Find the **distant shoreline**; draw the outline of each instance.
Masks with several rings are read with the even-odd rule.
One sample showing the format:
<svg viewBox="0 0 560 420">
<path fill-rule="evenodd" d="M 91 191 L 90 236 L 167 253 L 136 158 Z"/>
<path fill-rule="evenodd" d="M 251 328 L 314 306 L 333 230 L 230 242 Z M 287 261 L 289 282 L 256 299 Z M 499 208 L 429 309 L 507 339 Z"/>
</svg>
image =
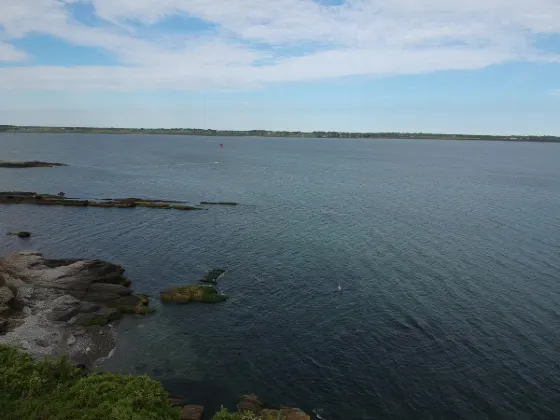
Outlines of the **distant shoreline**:
<svg viewBox="0 0 560 420">
<path fill-rule="evenodd" d="M 560 136 L 516 135 L 484 135 L 462 134 L 420 133 L 378 132 L 349 132 L 319 131 L 309 132 L 287 131 L 250 130 L 246 131 L 238 130 L 221 130 L 181 128 L 173 129 L 150 129 L 116 128 L 74 127 L 53 127 L 0 125 L 0 133 L 18 133 L 47 134 L 75 133 L 94 134 L 150 134 L 204 136 L 215 137 L 242 137 L 301 138 L 335 138 L 350 139 L 354 138 L 369 139 L 402 139 L 425 140 L 468 140 L 491 141 L 560 143 Z"/>
</svg>

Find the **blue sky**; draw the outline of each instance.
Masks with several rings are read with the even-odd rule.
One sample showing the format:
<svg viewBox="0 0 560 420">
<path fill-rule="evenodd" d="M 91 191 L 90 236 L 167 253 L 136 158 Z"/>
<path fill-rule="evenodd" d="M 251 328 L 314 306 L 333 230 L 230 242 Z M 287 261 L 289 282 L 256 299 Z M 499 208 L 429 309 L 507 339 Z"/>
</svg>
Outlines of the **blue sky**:
<svg viewBox="0 0 560 420">
<path fill-rule="evenodd" d="M 198 127 L 202 128 L 369 131 L 412 131 L 481 133 L 560 134 L 560 0 L 106 0 L 0 0 L 0 124 L 156 127 Z"/>
</svg>

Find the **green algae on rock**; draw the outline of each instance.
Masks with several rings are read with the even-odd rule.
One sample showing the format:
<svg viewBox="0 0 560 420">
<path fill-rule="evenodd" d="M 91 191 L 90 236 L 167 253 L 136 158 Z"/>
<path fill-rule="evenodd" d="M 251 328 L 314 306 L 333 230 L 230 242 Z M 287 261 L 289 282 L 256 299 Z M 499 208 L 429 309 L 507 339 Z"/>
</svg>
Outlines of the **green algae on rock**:
<svg viewBox="0 0 560 420">
<path fill-rule="evenodd" d="M 173 201 L 131 198 L 106 199 L 98 200 L 71 199 L 63 196 L 50 194 L 39 194 L 32 192 L 9 191 L 7 192 L 0 192 L 0 204 L 24 204 L 47 205 L 70 206 L 106 208 L 124 208 L 128 209 L 138 207 L 142 207 L 158 209 L 170 209 L 186 211 L 191 210 L 204 210 L 203 208 L 195 206 L 191 206 L 175 203 L 186 203 L 181 201 Z"/>
<path fill-rule="evenodd" d="M 221 293 L 213 286 L 187 285 L 188 286 L 183 286 L 171 288 L 164 291 L 160 292 L 160 299 L 164 302 L 184 303 L 193 302 L 218 303 L 227 300 L 227 296 Z"/>
<path fill-rule="evenodd" d="M 221 269 L 213 269 L 208 272 L 202 279 L 200 279 L 201 282 L 208 283 L 217 284 L 217 282 L 218 278 L 222 276 L 225 272 L 225 270 Z"/>
</svg>

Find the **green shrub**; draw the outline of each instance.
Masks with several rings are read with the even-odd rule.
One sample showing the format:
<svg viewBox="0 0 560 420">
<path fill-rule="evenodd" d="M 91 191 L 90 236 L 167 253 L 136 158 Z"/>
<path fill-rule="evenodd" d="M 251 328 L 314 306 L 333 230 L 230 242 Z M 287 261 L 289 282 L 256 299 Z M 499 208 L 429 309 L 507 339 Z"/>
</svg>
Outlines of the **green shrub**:
<svg viewBox="0 0 560 420">
<path fill-rule="evenodd" d="M 159 383 L 146 376 L 137 377 L 117 374 L 93 374 L 86 376 L 65 359 L 34 361 L 27 355 L 12 347 L 0 346 L 0 411 L 2 420 L 99 420 L 103 419 L 118 420 L 179 420 L 179 411 L 169 406 L 168 396 Z"/>
</svg>

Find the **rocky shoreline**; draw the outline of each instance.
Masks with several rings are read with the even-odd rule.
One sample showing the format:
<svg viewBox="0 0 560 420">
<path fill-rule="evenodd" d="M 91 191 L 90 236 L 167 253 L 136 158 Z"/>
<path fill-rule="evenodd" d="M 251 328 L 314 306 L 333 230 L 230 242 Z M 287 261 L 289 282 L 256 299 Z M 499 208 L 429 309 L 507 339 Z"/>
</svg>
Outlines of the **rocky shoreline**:
<svg viewBox="0 0 560 420">
<path fill-rule="evenodd" d="M 130 288 L 131 282 L 124 277 L 124 270 L 121 266 L 98 260 L 53 260 L 44 258 L 40 252 L 20 251 L 0 260 L 0 344 L 14 344 L 36 358 L 65 355 L 79 363 L 90 363 L 102 357 L 106 357 L 115 346 L 115 338 L 109 323 L 120 318 L 125 314 L 146 314 L 150 312 L 147 296 L 134 294 Z"/>
<path fill-rule="evenodd" d="M 95 361 L 109 356 L 117 344 L 113 322 L 128 314 L 144 315 L 151 312 L 148 296 L 133 293 L 130 282 L 124 275 L 124 267 L 100 260 L 47 259 L 41 253 L 32 251 L 19 251 L 0 260 L 0 345 L 16 346 L 36 359 L 65 356 L 82 368 L 87 375 Z M 183 286 L 162 292 L 161 300 L 166 301 L 166 294 L 172 293 L 171 301 L 182 303 L 193 301 L 216 303 L 228 298 L 216 292 L 215 285 L 218 278 L 224 274 L 224 270 L 214 268 L 200 281 L 214 284 L 206 286 L 199 285 Z M 255 395 L 242 396 L 236 410 L 239 414 L 252 415 L 249 419 L 311 420 L 309 416 L 299 409 L 293 408 L 266 409 Z M 187 404 L 182 397 L 169 394 L 169 405 L 180 408 L 180 420 L 201 420 L 204 413 L 204 406 Z M 222 410 L 215 418 L 235 418 L 226 410 Z M 177 290 L 185 292 L 177 298 L 174 294 Z"/>
</svg>

